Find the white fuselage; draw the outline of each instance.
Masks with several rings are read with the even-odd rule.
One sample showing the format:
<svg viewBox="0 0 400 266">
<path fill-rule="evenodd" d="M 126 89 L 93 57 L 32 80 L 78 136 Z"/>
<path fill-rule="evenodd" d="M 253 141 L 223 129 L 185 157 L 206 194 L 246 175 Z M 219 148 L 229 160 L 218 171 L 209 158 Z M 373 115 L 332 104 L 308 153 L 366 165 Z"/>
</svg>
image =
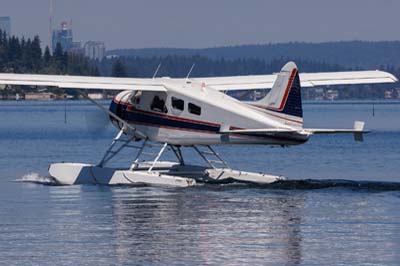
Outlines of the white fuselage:
<svg viewBox="0 0 400 266">
<path fill-rule="evenodd" d="M 218 91 L 200 84 L 165 79 L 164 85 L 169 92 L 146 92 L 124 91 L 116 96 L 110 106 L 110 110 L 122 119 L 127 121 L 141 133 L 153 141 L 185 146 L 196 145 L 237 144 L 291 145 L 302 144 L 308 140 L 309 134 L 292 133 L 276 136 L 272 134 L 221 134 L 219 131 L 233 129 L 270 129 L 277 128 L 302 129 L 302 120 L 260 108 L 248 103 L 244 103 Z M 116 126 L 121 127 L 118 122 L 113 121 Z"/>
</svg>

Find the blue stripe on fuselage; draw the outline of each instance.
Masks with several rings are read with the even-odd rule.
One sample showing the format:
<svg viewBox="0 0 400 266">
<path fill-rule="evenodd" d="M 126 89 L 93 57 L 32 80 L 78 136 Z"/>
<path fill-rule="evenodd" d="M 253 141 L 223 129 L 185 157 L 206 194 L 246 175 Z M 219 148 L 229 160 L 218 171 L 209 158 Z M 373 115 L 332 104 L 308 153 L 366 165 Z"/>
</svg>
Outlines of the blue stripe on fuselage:
<svg viewBox="0 0 400 266">
<path fill-rule="evenodd" d="M 113 101 L 110 106 L 110 111 L 116 114 L 123 119 L 133 123 L 148 124 L 156 126 L 163 126 L 173 128 L 193 130 L 200 131 L 205 131 L 214 133 L 218 133 L 221 127 L 217 126 L 207 125 L 195 122 L 192 122 L 177 120 L 162 115 L 152 114 L 138 110 L 131 110 L 127 111 L 127 105 L 123 104 L 118 104 Z"/>
<path fill-rule="evenodd" d="M 200 122 L 193 122 L 178 120 L 172 118 L 161 114 L 152 113 L 144 111 L 138 110 L 127 110 L 128 105 L 120 103 L 118 104 L 112 101 L 110 107 L 110 111 L 114 113 L 120 117 L 120 118 L 133 123 L 141 124 L 158 127 L 166 127 L 180 130 L 197 131 L 208 133 L 218 134 L 220 130 L 220 126 L 215 126 L 203 124 L 199 121 Z M 284 141 L 295 141 L 301 143 L 307 142 L 304 140 L 300 140 L 295 137 L 283 136 L 263 136 L 256 134 L 240 134 L 241 136 L 245 136 L 258 138 L 263 139 L 272 139 Z"/>
</svg>

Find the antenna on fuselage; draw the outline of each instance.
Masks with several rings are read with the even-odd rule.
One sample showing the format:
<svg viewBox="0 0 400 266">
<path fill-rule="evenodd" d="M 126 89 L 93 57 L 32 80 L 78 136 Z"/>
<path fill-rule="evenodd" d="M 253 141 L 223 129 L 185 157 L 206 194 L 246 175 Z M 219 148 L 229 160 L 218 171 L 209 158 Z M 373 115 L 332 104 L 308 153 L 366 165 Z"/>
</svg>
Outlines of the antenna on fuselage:
<svg viewBox="0 0 400 266">
<path fill-rule="evenodd" d="M 185 81 L 187 82 L 190 76 L 190 75 L 192 72 L 195 66 L 195 64 L 194 62 L 190 69 L 186 77 Z"/>
<path fill-rule="evenodd" d="M 161 68 L 162 63 L 160 62 L 156 69 L 154 74 L 153 75 L 152 79 L 155 79 L 158 73 L 160 68 Z"/>
</svg>

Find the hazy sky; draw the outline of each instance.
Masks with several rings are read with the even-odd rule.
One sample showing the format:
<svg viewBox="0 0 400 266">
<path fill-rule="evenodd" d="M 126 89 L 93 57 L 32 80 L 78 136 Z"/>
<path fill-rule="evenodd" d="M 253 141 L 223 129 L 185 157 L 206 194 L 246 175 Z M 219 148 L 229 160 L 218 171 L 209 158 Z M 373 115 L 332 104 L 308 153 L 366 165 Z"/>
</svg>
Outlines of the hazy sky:
<svg viewBox="0 0 400 266">
<path fill-rule="evenodd" d="M 178 47 L 199 48 L 229 45 L 297 41 L 316 42 L 338 40 L 400 40 L 400 0 L 232 0 L 64 0 L 54 0 L 57 25 L 63 20 L 73 20 L 74 39 L 83 41 L 90 40 L 104 40 L 108 48 Z M 12 20 L 12 28 L 13 34 L 30 37 L 38 33 L 46 45 L 49 38 L 49 0 L 0 0 L 0 16 L 10 16 Z"/>
</svg>

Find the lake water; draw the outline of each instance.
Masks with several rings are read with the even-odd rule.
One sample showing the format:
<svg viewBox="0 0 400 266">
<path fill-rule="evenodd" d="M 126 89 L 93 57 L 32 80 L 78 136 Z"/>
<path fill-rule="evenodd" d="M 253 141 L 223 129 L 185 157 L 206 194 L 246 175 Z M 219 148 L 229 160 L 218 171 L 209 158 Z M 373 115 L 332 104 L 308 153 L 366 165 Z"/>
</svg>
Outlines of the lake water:
<svg viewBox="0 0 400 266">
<path fill-rule="evenodd" d="M 363 143 L 354 142 L 351 135 L 314 136 L 307 144 L 289 148 L 271 148 L 259 146 L 233 147 L 215 147 L 228 162 L 232 168 L 283 175 L 290 180 L 269 186 L 235 184 L 225 185 L 203 185 L 187 189 L 119 186 L 52 186 L 46 177 L 48 164 L 55 162 L 67 161 L 97 163 L 117 129 L 108 125 L 100 135 L 93 134 L 93 123 L 86 121 L 97 114 L 96 108 L 84 102 L 67 102 L 67 124 L 64 123 L 64 102 L 0 102 L 0 265 L 400 265 L 400 103 L 375 103 L 373 116 L 372 103 L 343 102 L 338 104 L 322 103 L 304 103 L 305 126 L 316 128 L 352 127 L 353 121 L 358 119 L 366 121 L 368 129 L 372 130 Z M 130 155 L 128 151 L 118 163 L 127 165 Z M 187 151 L 187 156 L 196 160 L 193 154 Z"/>
</svg>

